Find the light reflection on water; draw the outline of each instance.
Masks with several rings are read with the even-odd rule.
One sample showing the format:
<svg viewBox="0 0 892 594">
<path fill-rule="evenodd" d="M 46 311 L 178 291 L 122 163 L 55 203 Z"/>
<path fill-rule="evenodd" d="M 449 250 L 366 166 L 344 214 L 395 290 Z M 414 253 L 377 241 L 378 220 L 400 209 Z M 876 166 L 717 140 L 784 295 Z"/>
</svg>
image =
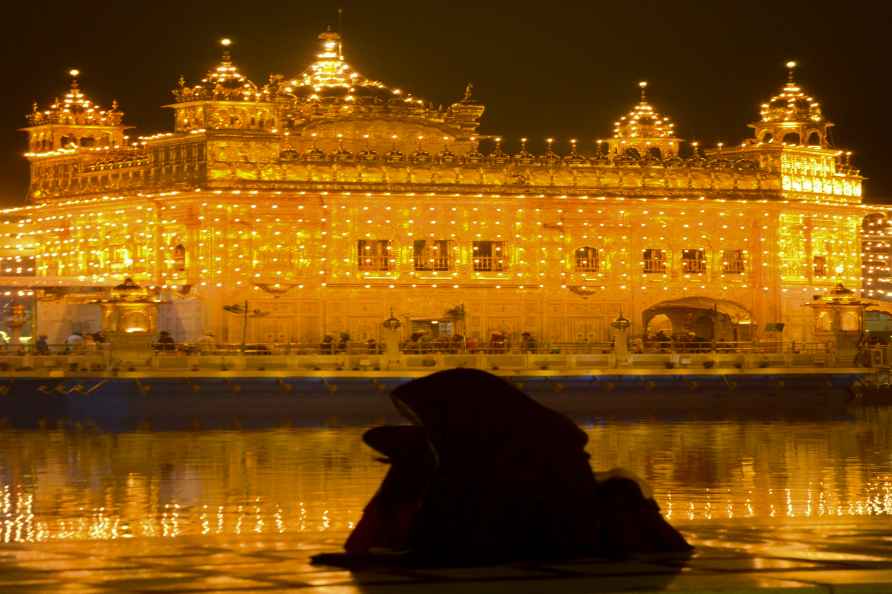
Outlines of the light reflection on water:
<svg viewBox="0 0 892 594">
<path fill-rule="evenodd" d="M 362 427 L 245 431 L 145 432 L 118 434 L 67 431 L 7 431 L 0 435 L 0 541 L 7 543 L 73 539 L 112 540 L 117 538 L 344 532 L 351 529 L 386 469 L 361 442 Z M 599 471 L 622 465 L 650 481 L 663 512 L 680 526 L 689 521 L 756 522 L 778 526 L 804 521 L 843 522 L 854 516 L 892 516 L 892 409 L 860 409 L 851 418 L 828 421 L 610 421 L 586 427 L 593 467 Z"/>
</svg>

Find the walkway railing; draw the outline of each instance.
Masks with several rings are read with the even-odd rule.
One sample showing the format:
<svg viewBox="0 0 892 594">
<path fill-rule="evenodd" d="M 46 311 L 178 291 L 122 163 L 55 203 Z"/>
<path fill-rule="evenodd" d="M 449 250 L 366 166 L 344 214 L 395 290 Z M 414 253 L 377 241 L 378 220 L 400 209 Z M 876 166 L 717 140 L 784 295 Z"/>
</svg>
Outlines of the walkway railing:
<svg viewBox="0 0 892 594">
<path fill-rule="evenodd" d="M 576 370 L 580 372 L 618 368 L 641 369 L 735 369 L 823 367 L 879 366 L 892 359 L 892 352 L 883 351 L 861 357 L 839 356 L 827 343 L 766 341 L 685 341 L 681 343 L 670 341 L 632 342 L 628 355 L 620 359 L 609 342 L 558 342 L 548 343 L 495 341 L 484 345 L 460 342 L 403 343 L 400 353 L 384 353 L 382 345 L 376 342 L 252 344 L 169 344 L 150 349 L 115 348 L 108 343 L 93 345 L 50 345 L 42 349 L 29 345 L 0 347 L 0 372 L 27 371 L 51 374 L 156 370 L 167 371 L 216 371 L 239 370 L 273 371 L 330 370 L 405 370 L 459 367 L 511 370 Z"/>
</svg>

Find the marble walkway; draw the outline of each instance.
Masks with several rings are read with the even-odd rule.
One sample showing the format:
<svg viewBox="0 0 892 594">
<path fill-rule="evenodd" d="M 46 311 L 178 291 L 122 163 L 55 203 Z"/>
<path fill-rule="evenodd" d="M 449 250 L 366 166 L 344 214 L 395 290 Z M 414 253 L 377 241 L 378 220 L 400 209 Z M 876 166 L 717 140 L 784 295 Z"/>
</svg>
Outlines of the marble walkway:
<svg viewBox="0 0 892 594">
<path fill-rule="evenodd" d="M 108 541 L 63 541 L 0 545 L 0 594 L 51 593 L 100 594 L 179 592 L 257 593 L 314 592 L 322 594 L 515 593 L 695 592 L 699 593 L 798 592 L 837 594 L 892 593 L 892 521 L 875 517 L 869 522 L 772 526 L 713 522 L 680 526 L 698 551 L 686 562 L 664 556 L 619 563 L 597 560 L 539 564 L 521 564 L 469 569 L 386 569 L 356 573 L 308 564 L 312 554 L 338 550 L 343 535 L 284 534 L 273 536 L 155 538 Z"/>
</svg>

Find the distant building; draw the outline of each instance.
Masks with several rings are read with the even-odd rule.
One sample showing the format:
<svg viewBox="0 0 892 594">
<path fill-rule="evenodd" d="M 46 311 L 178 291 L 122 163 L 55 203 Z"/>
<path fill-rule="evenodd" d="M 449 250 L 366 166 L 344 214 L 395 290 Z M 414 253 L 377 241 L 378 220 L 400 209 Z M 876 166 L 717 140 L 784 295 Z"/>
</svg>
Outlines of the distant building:
<svg viewBox="0 0 892 594">
<path fill-rule="evenodd" d="M 24 305 L 28 311 L 34 312 L 34 284 L 36 272 L 36 258 L 34 246 L 25 236 L 30 224 L 30 209 L 10 209 L 0 214 L 0 334 L 0 338 L 9 337 L 9 320 L 13 307 L 18 304 Z M 31 337 L 33 333 L 33 315 L 22 328 L 22 337 Z"/>
<path fill-rule="evenodd" d="M 863 295 L 869 298 L 892 301 L 892 273 L 889 268 L 892 263 L 892 222 L 885 211 L 869 215 L 864 218 L 862 228 L 862 261 Z"/>
<path fill-rule="evenodd" d="M 224 312 L 224 306 L 245 301 L 270 315 L 250 321 L 248 341 L 317 343 L 325 334 L 349 333 L 354 340 L 373 339 L 392 308 L 408 331 L 432 331 L 453 321 L 446 312 L 464 304 L 463 319 L 448 330 L 487 341 L 494 332 L 517 337 L 525 331 L 545 342 L 607 340 L 609 324 L 622 310 L 637 335 L 658 327 L 705 338 L 746 339 L 781 321 L 788 339 L 807 340 L 812 332 L 811 297 L 839 283 L 858 291 L 862 284 L 861 232 L 864 216 L 878 211 L 862 205 L 862 177 L 847 153 L 833 146 L 821 106 L 797 84 L 791 62 L 788 81 L 762 107 L 751 138 L 736 146 L 703 147 L 683 142 L 670 119 L 657 111 L 640 83 L 640 100 L 615 123 L 612 137 L 596 143 L 547 141 L 545 153 L 533 154 L 522 140 L 520 151 L 509 155 L 499 137 L 478 131 L 485 110 L 469 84 L 463 96 L 445 108 L 363 76 L 346 64 L 340 35 L 325 31 L 316 60 L 296 76 L 271 75 L 265 84 L 254 83 L 234 64 L 227 39 L 220 63 L 195 85 L 182 80 L 172 94 L 173 131 L 129 139 L 121 108 L 96 106 L 81 89 L 76 70 L 68 94 L 46 107 L 34 106 L 26 127 L 31 175 L 26 225 L 3 237 L 36 244 L 36 273 L 41 283 L 62 287 L 45 293 L 40 308 L 57 338 L 82 319 L 99 320 L 82 292 L 118 284 L 126 276 L 155 291 L 164 302 L 158 325 L 187 340 L 206 330 L 231 343 L 240 339 L 241 318 Z"/>
</svg>

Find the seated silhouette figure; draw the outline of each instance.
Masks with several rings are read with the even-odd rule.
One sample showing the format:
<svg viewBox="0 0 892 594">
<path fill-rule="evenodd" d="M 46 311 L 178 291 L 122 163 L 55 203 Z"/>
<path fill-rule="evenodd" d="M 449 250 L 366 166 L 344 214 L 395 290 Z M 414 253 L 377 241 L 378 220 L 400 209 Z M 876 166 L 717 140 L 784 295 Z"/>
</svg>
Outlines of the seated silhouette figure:
<svg viewBox="0 0 892 594">
<path fill-rule="evenodd" d="M 637 553 L 686 552 L 692 548 L 663 518 L 656 503 L 629 474 L 614 472 L 599 480 L 592 471 L 585 448 L 588 437 L 571 419 L 542 405 L 506 381 L 480 370 L 454 369 L 435 373 L 398 387 L 391 396 L 396 407 L 413 425 L 371 428 L 364 436 L 365 443 L 383 455 L 390 468 L 345 545 L 345 554 L 327 554 L 314 557 L 315 563 L 348 566 L 385 561 L 410 564 L 452 566 L 490 564 L 527 560 L 551 560 L 591 557 L 623 558 Z"/>
</svg>

